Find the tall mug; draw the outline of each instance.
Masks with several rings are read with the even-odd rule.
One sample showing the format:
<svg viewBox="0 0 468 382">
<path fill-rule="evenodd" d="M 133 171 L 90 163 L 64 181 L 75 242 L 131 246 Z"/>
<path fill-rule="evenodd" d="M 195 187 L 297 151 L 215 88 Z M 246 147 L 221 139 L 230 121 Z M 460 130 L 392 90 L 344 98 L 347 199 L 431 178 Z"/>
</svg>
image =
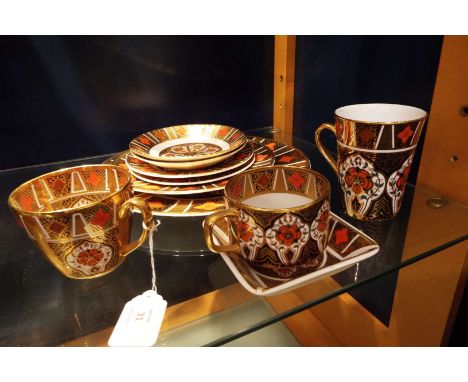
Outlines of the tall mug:
<svg viewBox="0 0 468 382">
<path fill-rule="evenodd" d="M 424 110 L 411 106 L 392 104 L 358 104 L 338 108 L 335 112 L 335 125 L 324 123 L 316 130 L 315 139 L 319 150 L 337 174 L 341 188 L 346 212 L 351 217 L 364 220 L 383 220 L 392 218 L 397 215 L 401 205 L 406 184 L 417 145 L 427 114 Z M 321 134 L 324 129 L 330 130 L 336 136 L 337 144 L 337 160 L 327 151 L 321 141 Z"/>
</svg>

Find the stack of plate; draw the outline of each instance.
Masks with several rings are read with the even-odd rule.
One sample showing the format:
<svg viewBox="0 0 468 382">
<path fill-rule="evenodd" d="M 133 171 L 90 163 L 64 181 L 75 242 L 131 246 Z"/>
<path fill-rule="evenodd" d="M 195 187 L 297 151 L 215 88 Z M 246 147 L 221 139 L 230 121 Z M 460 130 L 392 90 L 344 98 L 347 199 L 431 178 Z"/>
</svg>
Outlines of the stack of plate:
<svg viewBox="0 0 468 382">
<path fill-rule="evenodd" d="M 178 195 L 201 194 L 222 190 L 229 178 L 253 166 L 256 158 L 261 160 L 256 165 L 268 165 L 274 163 L 274 155 L 269 149 L 261 145 L 250 143 L 244 133 L 237 129 L 221 125 L 182 125 L 151 131 L 141 135 L 132 140 L 130 144 L 130 151 L 124 159 L 129 170 L 135 178 L 133 185 L 135 191 L 161 195 Z"/>
<path fill-rule="evenodd" d="M 133 155 L 145 160 L 154 166 L 167 169 L 184 170 L 190 170 L 208 167 L 228 159 L 242 149 L 247 144 L 247 138 L 243 132 L 235 128 L 221 125 L 197 125 L 193 124 L 168 127 L 148 132 L 137 137 L 130 142 L 130 150 Z"/>
<path fill-rule="evenodd" d="M 225 207 L 222 191 L 228 180 L 233 176 L 250 168 L 278 164 L 311 168 L 309 160 L 301 151 L 285 144 L 258 137 L 247 137 L 241 130 L 221 125 L 182 125 L 150 131 L 137 137 L 130 142 L 130 150 L 120 153 L 106 161 L 127 168 L 133 176 L 133 190 L 148 201 L 155 215 L 168 216 L 204 216 Z"/>
</svg>

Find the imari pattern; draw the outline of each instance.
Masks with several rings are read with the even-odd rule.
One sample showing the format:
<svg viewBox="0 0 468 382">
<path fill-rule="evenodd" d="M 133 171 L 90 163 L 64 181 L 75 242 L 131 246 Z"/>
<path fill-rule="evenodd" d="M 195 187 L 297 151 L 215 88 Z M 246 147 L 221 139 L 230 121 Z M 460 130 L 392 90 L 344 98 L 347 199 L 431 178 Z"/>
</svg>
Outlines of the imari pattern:
<svg viewBox="0 0 468 382">
<path fill-rule="evenodd" d="M 339 164 L 339 181 L 345 196 L 346 209 L 357 215 L 365 215 L 373 201 L 377 199 L 384 192 L 385 184 L 385 179 L 383 175 L 375 170 L 373 163 L 359 154 L 355 154 L 347 157 Z"/>
<path fill-rule="evenodd" d="M 24 184 L 11 195 L 10 201 L 17 214 L 18 222 L 25 230 L 29 237 L 51 249 L 55 257 L 52 263 L 65 265 L 69 270 L 69 277 L 79 278 L 106 272 L 108 266 L 112 266 L 119 261 L 117 251 L 111 246 L 119 243 L 113 243 L 113 239 L 119 235 L 118 207 L 132 196 L 130 178 L 127 172 L 117 167 L 97 165 L 99 166 L 85 166 L 68 170 L 56 171 Z M 55 217 L 33 214 L 52 212 Z M 107 198 L 109 194 L 119 192 L 115 199 Z"/>
<path fill-rule="evenodd" d="M 139 156 L 151 159 L 155 158 L 150 151 L 156 146 L 164 142 L 169 142 L 173 141 L 175 145 L 171 145 L 159 153 L 158 158 L 175 158 L 184 159 L 184 157 L 206 157 L 215 156 L 225 152 L 229 152 L 241 147 L 245 143 L 247 139 L 244 133 L 236 128 L 220 125 L 193 124 L 189 125 L 172 126 L 147 132 L 133 139 L 130 143 L 129 147 L 131 152 Z M 220 146 L 209 142 L 210 138 L 224 143 L 228 148 L 223 150 Z M 182 144 L 178 142 L 182 139 L 193 139 L 193 142 Z"/>
<path fill-rule="evenodd" d="M 205 143 L 200 143 L 176 144 L 165 149 L 160 152 L 160 156 L 164 158 L 181 157 L 190 157 L 207 155 L 222 151 L 222 147 L 211 143 Z"/>
<path fill-rule="evenodd" d="M 306 168 L 310 168 L 310 162 L 307 156 L 303 152 L 298 149 L 283 143 L 277 142 L 273 140 L 261 137 L 249 136 L 249 140 L 254 143 L 261 144 L 265 146 L 274 153 L 275 159 L 274 165 L 290 166 Z"/>
<path fill-rule="evenodd" d="M 349 148 L 338 145 L 338 173 L 339 182 L 343 192 L 341 196 L 348 215 L 362 220 L 384 220 L 394 217 L 398 212 L 402 202 L 404 191 L 410 171 L 415 149 L 410 149 L 397 152 L 369 152 L 354 148 Z"/>
<path fill-rule="evenodd" d="M 311 225 L 310 235 L 312 239 L 316 241 L 319 249 L 321 251 L 326 247 L 328 240 L 327 232 L 329 227 L 330 205 L 328 200 L 325 200 L 320 208 L 316 218 Z"/>
<path fill-rule="evenodd" d="M 72 268 L 82 273 L 87 276 L 89 276 L 104 272 L 106 270 L 106 266 L 112 258 L 114 250 L 111 246 L 101 243 L 97 243 L 84 240 L 81 244 L 75 247 L 70 254 L 68 254 L 65 258 L 66 263 Z"/>
<path fill-rule="evenodd" d="M 413 147 L 417 145 L 420 135 L 424 125 L 425 118 L 408 122 L 391 124 L 376 124 L 355 122 L 336 116 L 335 121 L 335 125 L 338 142 L 349 146 L 373 150 L 395 150 Z"/>
<path fill-rule="evenodd" d="M 400 169 L 394 172 L 389 178 L 387 184 L 387 191 L 388 195 L 392 198 L 392 210 L 395 215 L 398 212 L 401 205 L 402 199 L 409 174 L 414 154 L 414 151 L 405 161 Z"/>
<path fill-rule="evenodd" d="M 266 239 L 268 246 L 278 254 L 282 264 L 287 266 L 296 264 L 301 254 L 301 250 L 308 241 L 310 229 L 308 225 L 303 222 L 301 218 L 292 214 L 286 213 L 276 220 L 271 228 L 266 231 Z"/>
<path fill-rule="evenodd" d="M 152 210 L 153 215 L 162 216 L 182 216 L 186 217 L 193 216 L 206 216 L 212 214 L 212 213 L 226 208 L 225 199 L 223 195 L 216 195 L 200 196 L 200 198 L 165 197 L 142 193 L 136 193 L 136 195 L 145 199 Z"/>
<path fill-rule="evenodd" d="M 176 187 L 181 186 L 194 186 L 206 184 L 211 184 L 230 178 L 235 175 L 251 167 L 254 162 L 254 156 L 252 155 L 247 163 L 230 171 L 217 174 L 207 177 L 196 178 L 180 179 L 170 179 L 151 177 L 146 175 L 142 175 L 133 171 L 133 170 L 129 165 L 129 170 L 132 175 L 138 180 L 152 184 L 155 184 L 165 186 L 172 186 Z"/>
<path fill-rule="evenodd" d="M 273 165 L 284 165 L 305 168 L 310 168 L 310 162 L 305 154 L 293 147 L 269 139 L 258 137 L 249 137 L 249 141 L 253 148 L 254 162 L 247 167 L 246 163 L 251 159 L 251 148 L 247 145 L 227 160 L 219 164 L 198 170 L 172 170 L 164 169 L 153 166 L 143 158 L 138 158 L 127 150 L 117 154 L 108 159 L 104 163 L 113 164 L 140 174 L 163 178 L 167 180 L 172 179 L 196 179 L 204 177 L 209 178 L 228 171 L 233 171 L 241 166 L 243 172 L 247 168 L 256 168 Z M 152 209 L 153 214 L 157 216 L 172 216 L 176 217 L 193 216 L 205 216 L 226 208 L 226 202 L 223 196 L 218 193 L 224 189 L 224 185 L 210 185 L 206 187 L 199 185 L 190 185 L 174 190 L 175 186 L 155 184 L 149 190 L 145 187 L 151 184 L 133 176 L 133 181 L 138 186 L 135 190 L 139 196 L 147 200 Z M 240 195 L 244 190 L 244 184 L 236 186 Z M 320 187 L 319 181 L 315 187 Z"/>
<path fill-rule="evenodd" d="M 262 246 L 265 241 L 265 234 L 262 228 L 258 226 L 253 218 L 242 210 L 240 210 L 239 214 L 239 218 L 236 224 L 236 231 L 241 239 L 240 243 L 241 249 L 241 253 L 247 260 L 254 261 L 256 258 L 258 249 Z"/>
<path fill-rule="evenodd" d="M 315 187 L 320 180 L 325 184 L 325 179 L 316 173 L 300 168 L 274 167 L 270 169 L 251 171 L 239 176 L 229 184 L 226 190 L 229 206 L 238 208 L 240 217 L 230 228 L 230 235 L 240 243 L 242 257 L 250 261 L 252 267 L 259 271 L 272 277 L 286 278 L 303 274 L 311 268 L 319 266 L 323 259 L 322 251 L 325 247 L 327 226 L 330 214 L 329 193 L 329 188 L 324 186 L 320 188 Z M 271 210 L 257 210 L 241 203 L 252 196 L 273 192 L 306 196 L 310 201 L 310 205 L 293 208 L 286 212 Z"/>
<path fill-rule="evenodd" d="M 192 170 L 179 170 L 163 169 L 151 164 L 151 161 L 147 161 L 143 158 L 139 158 L 126 151 L 127 155 L 122 157 L 124 160 L 127 166 L 132 172 L 151 177 L 169 179 L 180 179 L 184 180 L 214 176 L 233 170 L 246 164 L 251 161 L 254 154 L 260 150 L 263 152 L 259 155 L 266 155 L 259 158 L 263 161 L 266 160 L 274 161 L 273 154 L 263 151 L 263 147 L 258 145 L 253 146 L 249 144 L 246 145 L 239 151 L 223 162 L 210 167 Z"/>
<path fill-rule="evenodd" d="M 264 272 L 260 269 L 251 267 L 243 258 L 231 253 L 222 253 L 221 255 L 240 282 L 247 290 L 254 294 L 266 296 L 284 292 L 301 286 L 308 283 L 341 271 L 353 266 L 360 262 L 377 254 L 379 250 L 378 244 L 371 238 L 348 223 L 330 212 L 330 235 L 323 256 L 316 261 L 311 261 L 296 267 L 296 269 L 303 269 L 303 273 L 295 271 L 289 278 L 285 272 L 281 277 Z M 223 233 L 222 238 L 228 239 Z"/>
</svg>

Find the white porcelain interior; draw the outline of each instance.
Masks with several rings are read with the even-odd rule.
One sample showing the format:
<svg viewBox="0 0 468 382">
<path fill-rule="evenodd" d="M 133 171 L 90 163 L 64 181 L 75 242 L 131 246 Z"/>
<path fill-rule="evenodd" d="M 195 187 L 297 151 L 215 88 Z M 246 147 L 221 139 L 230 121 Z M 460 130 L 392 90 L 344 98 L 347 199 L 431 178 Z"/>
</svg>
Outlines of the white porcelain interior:
<svg viewBox="0 0 468 382">
<path fill-rule="evenodd" d="M 376 103 L 374 104 L 359 104 L 346 106 L 336 109 L 335 114 L 342 118 L 357 121 L 379 123 L 386 123 L 411 121 L 420 119 L 426 116 L 426 112 L 424 110 L 411 106 L 395 104 L 382 104 Z"/>
<path fill-rule="evenodd" d="M 306 197 L 302 195 L 287 193 L 276 192 L 278 193 L 268 193 L 256 195 L 250 197 L 242 201 L 242 204 L 247 205 L 253 207 L 269 209 L 275 209 L 294 208 L 304 206 L 309 204 L 314 201 L 310 198 Z"/>
<path fill-rule="evenodd" d="M 165 141 L 154 146 L 150 149 L 149 154 L 155 158 L 160 157 L 160 153 L 164 150 L 170 147 L 178 145 L 191 144 L 201 143 L 210 144 L 220 147 L 220 151 L 224 151 L 230 148 L 229 143 L 219 139 L 207 137 L 189 137 L 185 138 L 182 138 Z"/>
</svg>

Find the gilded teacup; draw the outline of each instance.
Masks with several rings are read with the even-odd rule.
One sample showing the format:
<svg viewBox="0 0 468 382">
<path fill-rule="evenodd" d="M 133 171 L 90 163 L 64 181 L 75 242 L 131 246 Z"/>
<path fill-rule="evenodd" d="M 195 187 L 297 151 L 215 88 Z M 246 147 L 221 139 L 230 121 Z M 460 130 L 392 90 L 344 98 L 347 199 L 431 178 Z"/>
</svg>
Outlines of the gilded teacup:
<svg viewBox="0 0 468 382">
<path fill-rule="evenodd" d="M 44 256 L 64 275 L 71 278 L 80 279 L 94 278 L 108 274 L 123 263 L 128 254 L 139 247 L 146 239 L 153 222 L 151 210 L 145 200 L 133 196 L 130 174 L 123 168 L 112 165 L 89 165 L 69 168 L 48 173 L 28 181 L 17 188 L 10 194 L 8 202 L 19 224 L 23 227 L 27 234 L 41 250 Z M 139 238 L 134 242 L 130 242 L 132 219 L 131 209 L 138 209 L 143 215 L 143 229 Z"/>
<path fill-rule="evenodd" d="M 234 252 L 243 257 L 253 269 L 267 276 L 278 278 L 290 278 L 300 276 L 320 267 L 323 260 L 323 254 L 328 241 L 328 230 L 330 211 L 330 186 L 328 180 L 322 175 L 312 170 L 285 166 L 273 166 L 249 170 L 230 179 L 225 188 L 225 196 L 229 208 L 206 217 L 204 224 L 205 239 L 209 249 L 214 252 Z M 231 244 L 227 245 L 216 244 L 213 239 L 213 229 L 217 222 L 226 217 L 230 219 L 229 232 Z"/>
</svg>

